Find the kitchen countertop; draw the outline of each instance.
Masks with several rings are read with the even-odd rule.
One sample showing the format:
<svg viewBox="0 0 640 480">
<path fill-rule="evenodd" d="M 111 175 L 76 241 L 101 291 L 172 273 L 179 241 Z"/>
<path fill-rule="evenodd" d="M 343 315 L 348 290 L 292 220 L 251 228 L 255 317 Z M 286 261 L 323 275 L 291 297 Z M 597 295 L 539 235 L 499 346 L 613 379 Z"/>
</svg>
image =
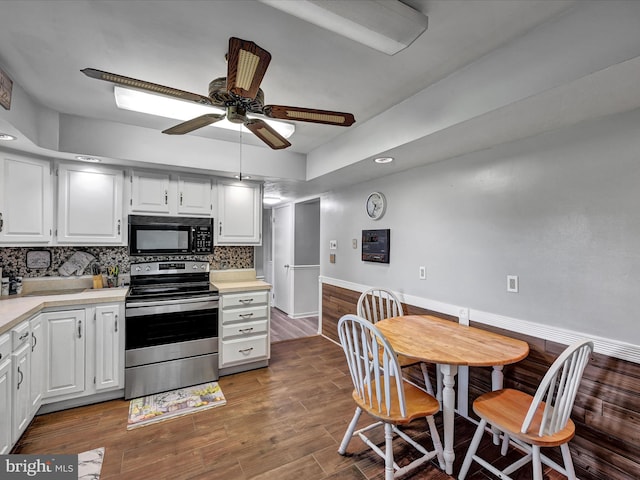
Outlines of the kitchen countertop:
<svg viewBox="0 0 640 480">
<path fill-rule="evenodd" d="M 211 283 L 219 290 L 221 294 L 247 291 L 264 290 L 271 290 L 271 284 L 255 279 L 257 280 L 239 281 L 216 281 Z"/>
<path fill-rule="evenodd" d="M 119 288 L 93 289 L 87 289 L 81 292 L 51 295 L 33 296 L 6 296 L 0 297 L 0 334 L 7 332 L 22 321 L 29 318 L 45 308 L 95 304 L 114 302 L 124 302 L 129 287 L 121 287 Z"/>
<path fill-rule="evenodd" d="M 230 269 L 228 270 L 214 270 L 210 272 L 210 283 L 217 288 L 221 294 L 260 290 L 270 290 L 272 285 L 257 278 L 255 269 Z"/>
</svg>

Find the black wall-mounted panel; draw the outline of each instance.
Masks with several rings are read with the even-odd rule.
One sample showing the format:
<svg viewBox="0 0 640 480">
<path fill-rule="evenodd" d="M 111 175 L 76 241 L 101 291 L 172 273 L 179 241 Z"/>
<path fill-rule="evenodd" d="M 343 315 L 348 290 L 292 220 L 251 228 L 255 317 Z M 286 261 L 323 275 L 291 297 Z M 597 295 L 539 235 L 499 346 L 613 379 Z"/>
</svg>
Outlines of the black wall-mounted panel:
<svg viewBox="0 0 640 480">
<path fill-rule="evenodd" d="M 382 263 L 389 263 L 390 241 L 390 229 L 381 229 L 377 230 L 362 230 L 362 261 Z"/>
</svg>

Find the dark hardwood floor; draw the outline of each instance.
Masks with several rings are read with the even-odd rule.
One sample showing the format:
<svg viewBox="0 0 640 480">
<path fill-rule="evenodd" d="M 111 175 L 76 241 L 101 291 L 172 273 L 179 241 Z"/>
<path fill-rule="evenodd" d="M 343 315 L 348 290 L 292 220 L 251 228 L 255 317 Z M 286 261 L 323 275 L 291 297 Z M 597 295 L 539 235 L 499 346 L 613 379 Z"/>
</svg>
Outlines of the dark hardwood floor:
<svg viewBox="0 0 640 480">
<path fill-rule="evenodd" d="M 251 479 L 305 480 L 326 479 L 383 479 L 383 461 L 357 439 L 352 440 L 346 457 L 338 455 L 337 448 L 355 408 L 351 395 L 352 387 L 341 348 L 321 335 L 273 343 L 270 367 L 219 378 L 219 383 L 227 400 L 227 405 L 132 430 L 126 430 L 129 401 L 118 400 L 37 416 L 14 449 L 13 453 L 75 454 L 98 447 L 106 447 L 101 480 L 196 479 L 244 480 Z M 456 421 L 456 460 L 453 471 L 458 471 L 475 425 L 460 417 Z M 452 479 L 435 465 L 427 464 L 424 468 L 403 478 L 415 480 Z M 410 429 L 413 436 L 430 448 L 426 420 L 416 420 Z M 412 454 L 401 440 L 396 442 L 396 460 L 402 465 Z M 467 478 L 476 480 L 489 478 L 475 469 Z M 436 415 L 437 428 L 442 432 L 441 415 Z M 381 434 L 375 441 L 384 441 Z M 526 473 L 517 480 L 527 479 Z"/>
</svg>

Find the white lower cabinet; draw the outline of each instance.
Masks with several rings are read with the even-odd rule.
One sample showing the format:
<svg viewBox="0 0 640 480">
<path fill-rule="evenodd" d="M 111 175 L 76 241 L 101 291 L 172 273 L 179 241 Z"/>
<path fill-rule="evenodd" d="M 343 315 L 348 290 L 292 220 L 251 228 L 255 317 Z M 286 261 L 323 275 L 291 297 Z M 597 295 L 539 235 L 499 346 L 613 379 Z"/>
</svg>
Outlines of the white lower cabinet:
<svg viewBox="0 0 640 480">
<path fill-rule="evenodd" d="M 31 348 L 30 371 L 30 406 L 31 416 L 35 415 L 42 403 L 44 383 L 45 365 L 45 351 L 44 337 L 43 314 L 39 314 L 29 320 Z"/>
<path fill-rule="evenodd" d="M 86 333 L 85 308 L 76 310 L 51 312 L 44 313 L 46 348 L 46 366 L 44 398 L 82 392 L 85 388 L 85 341 Z"/>
<path fill-rule="evenodd" d="M 12 440 L 14 444 L 24 431 L 25 431 L 31 420 L 30 397 L 29 386 L 30 388 L 30 358 L 31 350 L 29 322 L 25 321 L 20 324 L 12 330 L 12 367 L 13 385 L 12 402 L 13 406 L 12 423 Z"/>
<path fill-rule="evenodd" d="M 95 370 L 94 383 L 96 391 L 100 391 L 123 386 L 123 355 L 124 347 L 121 334 L 125 325 L 118 305 L 95 306 L 94 320 L 95 324 Z"/>
<path fill-rule="evenodd" d="M 13 446 L 12 435 L 12 419 L 13 421 L 12 406 L 13 402 L 12 397 L 13 390 L 12 379 L 11 340 L 11 334 L 0 335 L 0 454 L 8 454 Z"/>
<path fill-rule="evenodd" d="M 247 365 L 250 369 L 258 362 L 267 362 L 270 356 L 269 327 L 270 317 L 269 290 L 251 291 L 239 293 L 221 294 L 220 299 L 221 308 L 220 313 L 221 317 L 220 368 L 236 367 L 233 372 L 241 371 L 241 365 Z"/>
<path fill-rule="evenodd" d="M 43 314 L 46 327 L 46 385 L 44 397 L 46 403 L 85 396 L 109 390 L 123 388 L 124 384 L 124 328 L 122 304 L 106 304 L 65 311 L 47 312 Z"/>
</svg>

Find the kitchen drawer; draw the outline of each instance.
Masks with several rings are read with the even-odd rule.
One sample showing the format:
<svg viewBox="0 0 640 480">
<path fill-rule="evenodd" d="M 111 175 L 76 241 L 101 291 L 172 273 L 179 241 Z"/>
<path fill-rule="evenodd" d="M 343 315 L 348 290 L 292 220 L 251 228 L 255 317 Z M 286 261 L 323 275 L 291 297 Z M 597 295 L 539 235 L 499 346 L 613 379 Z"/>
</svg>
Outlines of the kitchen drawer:
<svg viewBox="0 0 640 480">
<path fill-rule="evenodd" d="M 221 296 L 221 300 L 222 308 L 225 309 L 231 307 L 256 305 L 268 303 L 269 293 L 268 289 L 263 291 L 257 291 L 229 294 L 225 294 Z"/>
<path fill-rule="evenodd" d="M 12 348 L 14 352 L 26 343 L 29 343 L 30 330 L 29 329 L 29 322 L 25 321 L 16 327 L 12 330 Z"/>
<path fill-rule="evenodd" d="M 238 308 L 226 310 L 224 308 L 221 312 L 222 318 L 222 323 L 225 324 L 238 321 L 242 321 L 244 322 L 267 318 L 268 311 L 266 305 L 244 308 Z"/>
<path fill-rule="evenodd" d="M 9 358 L 12 350 L 11 339 L 11 335 L 7 334 L 2 334 L 4 335 L 0 335 L 0 361 L 7 360 L 5 359 Z"/>
<path fill-rule="evenodd" d="M 245 339 L 238 339 L 226 341 L 222 341 L 221 354 L 222 366 L 239 363 L 245 363 L 266 358 L 268 345 L 267 335 L 262 335 Z"/>
<path fill-rule="evenodd" d="M 240 323 L 236 323 L 231 325 L 224 325 L 222 329 L 222 338 L 225 339 L 240 336 L 246 337 L 250 335 L 261 334 L 266 334 L 268 329 L 267 320 L 263 320 Z"/>
</svg>

